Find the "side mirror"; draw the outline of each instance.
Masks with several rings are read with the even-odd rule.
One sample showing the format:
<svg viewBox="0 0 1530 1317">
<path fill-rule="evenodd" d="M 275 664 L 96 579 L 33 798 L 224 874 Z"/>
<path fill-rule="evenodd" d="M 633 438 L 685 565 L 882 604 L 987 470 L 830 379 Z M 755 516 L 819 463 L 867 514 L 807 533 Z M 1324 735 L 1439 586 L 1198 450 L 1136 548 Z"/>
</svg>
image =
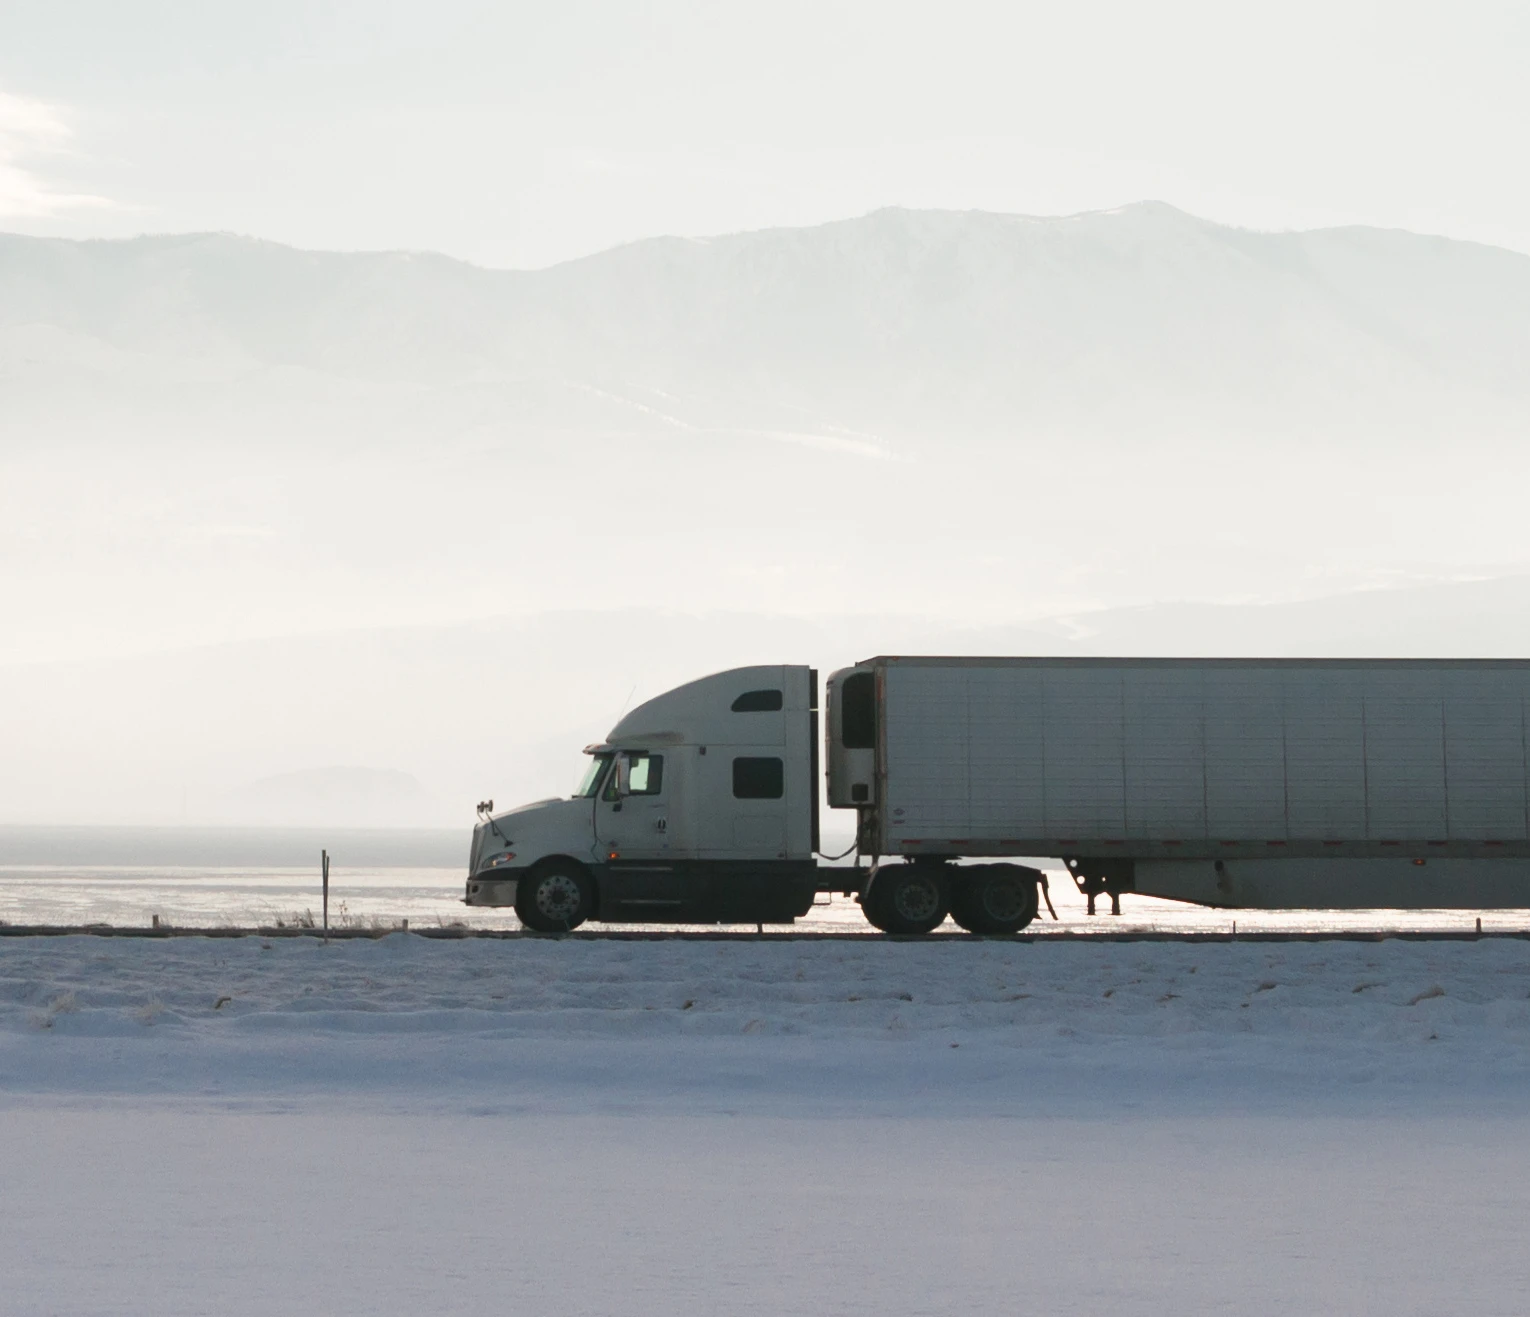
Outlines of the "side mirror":
<svg viewBox="0 0 1530 1317">
<path fill-rule="evenodd" d="M 630 775 L 631 765 L 630 758 L 626 755 L 618 755 L 616 762 L 616 793 L 619 798 L 628 796 L 630 792 Z"/>
</svg>

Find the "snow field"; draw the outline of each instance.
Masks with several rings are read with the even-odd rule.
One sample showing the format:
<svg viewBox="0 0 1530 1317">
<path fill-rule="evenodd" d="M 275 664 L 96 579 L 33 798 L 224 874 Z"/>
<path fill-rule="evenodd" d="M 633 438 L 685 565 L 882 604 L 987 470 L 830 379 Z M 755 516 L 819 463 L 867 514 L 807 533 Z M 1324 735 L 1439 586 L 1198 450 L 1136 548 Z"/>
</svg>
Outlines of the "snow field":
<svg viewBox="0 0 1530 1317">
<path fill-rule="evenodd" d="M 117 939 L 83 936 L 0 940 L 0 1090 L 60 1087 L 67 1091 L 177 1091 L 179 1071 L 164 1058 L 184 1055 L 203 1083 L 226 1060 L 231 1083 L 265 1091 L 289 1081 L 307 1088 L 320 1071 L 345 1088 L 347 1065 L 356 1067 L 358 1089 L 440 1085 L 442 1075 L 507 1093 L 552 1052 L 527 1049 L 538 1041 L 637 1066 L 669 1091 L 668 1062 L 714 1099 L 723 1091 L 709 1069 L 757 1060 L 767 1092 L 797 1083 L 775 1064 L 790 1055 L 811 1069 L 842 1066 L 834 1088 L 854 1098 L 853 1051 L 880 1073 L 891 1065 L 944 1073 L 967 1058 L 929 1056 L 962 1049 L 1011 1076 L 1079 1066 L 1201 1069 L 1215 1062 L 1207 1083 L 1241 1065 L 1263 1068 L 1295 1080 L 1530 1076 L 1530 942 L 1512 939 L 1438 943 L 1399 942 L 1034 944 L 946 939 L 928 942 L 436 940 L 396 933 L 380 939 L 321 944 L 317 939 Z"/>
<path fill-rule="evenodd" d="M 1038 1313 L 1173 1317 L 1187 1314 L 1522 1317 L 1530 1290 L 1530 1254 L 1523 1248 L 1530 1149 L 1522 1122 L 1318 1117 L 985 1118 L 779 1119 L 763 1116 L 562 1116 L 536 1112 L 474 1117 L 437 1112 L 185 1110 L 135 1104 L 6 1112 L 7 1193 L 0 1197 L 0 1266 L 7 1317 L 134 1317 L 425 1314 L 839 1315 Z"/>
<path fill-rule="evenodd" d="M 1520 1317 L 1530 1297 L 1530 943 L 1503 938 L 1467 943 L 1016 943 L 971 941 L 439 941 L 399 933 L 379 940 L 0 938 L 0 1132 L 8 1191 L 0 1197 L 0 1309 L 9 1317 L 499 1314 L 876 1315 L 1033 1312 L 1148 1317 L 1193 1314 Z"/>
</svg>

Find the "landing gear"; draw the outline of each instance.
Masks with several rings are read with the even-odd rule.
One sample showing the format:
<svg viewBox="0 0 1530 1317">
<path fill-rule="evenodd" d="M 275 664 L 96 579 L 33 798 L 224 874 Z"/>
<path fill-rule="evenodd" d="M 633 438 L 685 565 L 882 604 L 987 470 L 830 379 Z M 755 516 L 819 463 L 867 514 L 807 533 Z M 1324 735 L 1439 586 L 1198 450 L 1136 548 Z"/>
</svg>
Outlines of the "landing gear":
<svg viewBox="0 0 1530 1317">
<path fill-rule="evenodd" d="M 913 935 L 929 933 L 942 923 L 948 911 L 949 901 L 944 866 L 928 864 L 890 865 L 878 871 L 870 889 L 861 899 L 862 910 L 869 923 L 881 931 L 892 934 Z"/>
<path fill-rule="evenodd" d="M 1038 911 L 1040 874 L 1034 870 L 1015 865 L 996 864 L 968 866 L 956 871 L 952 887 L 951 916 L 962 928 L 974 934 L 995 935 L 1013 934 L 1033 921 Z"/>
<path fill-rule="evenodd" d="M 538 868 L 520 880 L 514 908 L 523 925 L 532 931 L 548 933 L 573 931 L 589 917 L 594 905 L 594 886 L 588 874 L 580 867 L 569 861 L 553 861 Z"/>
<path fill-rule="evenodd" d="M 1064 856 L 1064 861 L 1079 890 L 1086 898 L 1088 915 L 1095 916 L 1097 896 L 1108 893 L 1111 900 L 1111 914 L 1118 917 L 1121 913 L 1120 897 L 1123 892 L 1135 891 L 1135 868 L 1132 860 Z"/>
</svg>

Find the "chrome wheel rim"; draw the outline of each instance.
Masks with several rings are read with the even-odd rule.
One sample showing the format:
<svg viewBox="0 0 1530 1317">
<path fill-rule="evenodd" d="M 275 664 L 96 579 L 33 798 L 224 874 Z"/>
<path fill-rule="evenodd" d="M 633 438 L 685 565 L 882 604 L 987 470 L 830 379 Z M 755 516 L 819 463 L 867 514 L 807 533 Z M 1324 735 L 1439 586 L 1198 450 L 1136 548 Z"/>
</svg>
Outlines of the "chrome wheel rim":
<svg viewBox="0 0 1530 1317">
<path fill-rule="evenodd" d="M 542 879 L 536 887 L 534 899 L 538 912 L 549 920 L 566 922 L 572 920 L 578 912 L 581 899 L 580 889 L 574 879 L 564 874 L 552 874 Z"/>
</svg>

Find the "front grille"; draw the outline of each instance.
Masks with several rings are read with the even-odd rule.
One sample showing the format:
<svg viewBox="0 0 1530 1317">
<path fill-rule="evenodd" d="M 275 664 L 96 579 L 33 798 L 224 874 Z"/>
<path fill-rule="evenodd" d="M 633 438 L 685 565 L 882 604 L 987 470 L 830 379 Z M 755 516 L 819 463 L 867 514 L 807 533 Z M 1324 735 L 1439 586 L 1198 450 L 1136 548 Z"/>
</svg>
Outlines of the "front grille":
<svg viewBox="0 0 1530 1317">
<path fill-rule="evenodd" d="M 477 872 L 479 858 L 483 848 L 483 841 L 486 829 L 484 824 L 477 824 L 474 829 L 470 850 L 468 872 L 470 877 Z"/>
</svg>

